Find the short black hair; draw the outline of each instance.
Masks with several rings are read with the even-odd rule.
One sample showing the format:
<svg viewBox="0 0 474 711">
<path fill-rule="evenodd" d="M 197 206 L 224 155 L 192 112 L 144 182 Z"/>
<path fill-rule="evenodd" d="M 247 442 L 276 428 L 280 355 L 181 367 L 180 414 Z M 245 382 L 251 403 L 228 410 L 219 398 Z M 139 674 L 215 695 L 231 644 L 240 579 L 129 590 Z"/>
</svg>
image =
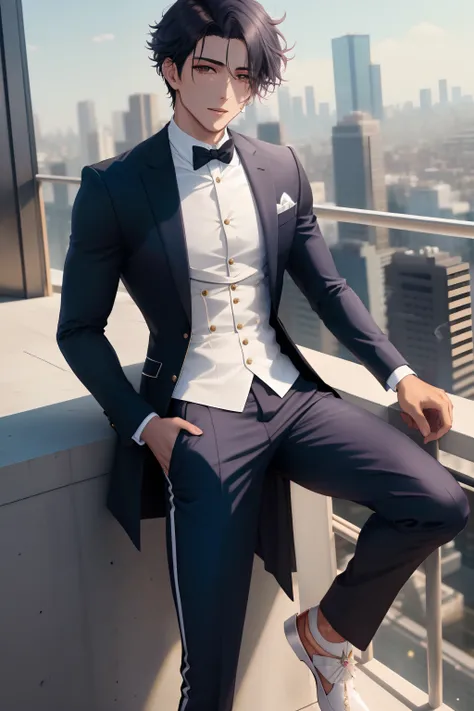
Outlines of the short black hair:
<svg viewBox="0 0 474 711">
<path fill-rule="evenodd" d="M 286 14 L 281 19 L 273 20 L 257 0 L 177 0 L 164 14 L 159 22 L 151 26 L 151 40 L 147 42 L 148 49 L 152 50 L 152 60 L 157 72 L 165 81 L 174 109 L 176 98 L 176 92 L 165 79 L 162 70 L 164 60 L 169 57 L 176 65 L 180 77 L 185 60 L 195 50 L 199 40 L 207 36 L 217 36 L 229 39 L 240 39 L 245 43 L 248 52 L 250 92 L 252 96 L 264 96 L 282 83 L 281 68 L 286 68 L 288 48 L 284 36 L 277 27 L 285 18 Z"/>
</svg>

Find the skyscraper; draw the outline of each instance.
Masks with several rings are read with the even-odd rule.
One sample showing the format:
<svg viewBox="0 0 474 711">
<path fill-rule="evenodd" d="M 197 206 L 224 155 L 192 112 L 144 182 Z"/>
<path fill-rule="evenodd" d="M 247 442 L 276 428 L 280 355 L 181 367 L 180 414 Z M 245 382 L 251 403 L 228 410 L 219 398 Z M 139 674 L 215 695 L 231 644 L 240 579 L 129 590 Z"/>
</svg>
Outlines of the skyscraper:
<svg viewBox="0 0 474 711">
<path fill-rule="evenodd" d="M 260 140 L 279 145 L 281 145 L 281 137 L 280 122 L 265 122 L 257 124 L 257 138 Z"/>
<path fill-rule="evenodd" d="M 420 107 L 422 111 L 429 111 L 432 107 L 432 94 L 431 89 L 426 88 L 420 90 Z"/>
<path fill-rule="evenodd" d="M 314 86 L 305 86 L 305 95 L 306 115 L 308 119 L 312 122 L 316 119 L 316 107 L 314 90 Z"/>
<path fill-rule="evenodd" d="M 332 40 L 333 65 L 336 97 L 337 117 L 339 121 L 354 111 L 360 111 L 373 114 L 370 66 L 371 62 L 370 51 L 370 35 L 346 35 Z"/>
<path fill-rule="evenodd" d="M 381 65 L 371 64 L 369 68 L 371 88 L 372 112 L 374 118 L 382 121 L 384 117 L 383 96 L 382 92 Z"/>
<path fill-rule="evenodd" d="M 129 97 L 129 110 L 125 116 L 125 131 L 126 141 L 131 148 L 151 136 L 158 131 L 160 126 L 159 119 L 158 99 L 157 95 L 151 94 L 134 94 Z"/>
<path fill-rule="evenodd" d="M 297 139 L 301 139 L 306 133 L 305 128 L 305 116 L 303 104 L 303 98 L 300 96 L 292 97 L 292 133 Z"/>
<path fill-rule="evenodd" d="M 324 121 L 329 120 L 330 116 L 330 107 L 329 103 L 325 102 L 323 102 L 319 104 L 319 115 L 321 119 L 326 120 Z"/>
<path fill-rule="evenodd" d="M 457 86 L 452 88 L 452 102 L 455 103 L 460 103 L 462 100 L 462 91 L 461 87 Z"/>
<path fill-rule="evenodd" d="M 80 101 L 77 105 L 77 110 L 80 146 L 80 159 L 81 165 L 88 164 L 94 162 L 95 156 L 91 157 L 89 147 L 91 134 L 97 133 L 98 127 L 96 116 L 95 105 L 93 101 Z"/>
<path fill-rule="evenodd" d="M 277 91 L 278 109 L 280 123 L 286 132 L 290 131 L 292 124 L 292 119 L 291 96 L 288 87 L 280 86 Z"/>
<path fill-rule="evenodd" d="M 383 152 L 379 122 L 360 112 L 356 112 L 346 117 L 333 128 L 332 138 L 334 169 L 335 201 L 337 205 L 379 211 L 387 211 L 387 201 Z M 376 228 L 363 225 L 339 223 L 339 238 L 341 242 L 355 238 L 373 244 L 380 250 L 389 247 L 388 229 L 384 228 Z"/>
<path fill-rule="evenodd" d="M 448 83 L 446 79 L 442 79 L 440 80 L 439 81 L 439 101 L 441 105 L 446 105 L 449 103 L 448 92 Z"/>
<path fill-rule="evenodd" d="M 471 290 L 469 264 L 434 247 L 424 247 L 417 252 L 410 250 L 395 253 L 390 264 L 386 268 L 388 335 L 393 344 L 400 350 L 420 378 L 451 393 L 468 398 L 474 397 L 474 367 Z"/>
</svg>

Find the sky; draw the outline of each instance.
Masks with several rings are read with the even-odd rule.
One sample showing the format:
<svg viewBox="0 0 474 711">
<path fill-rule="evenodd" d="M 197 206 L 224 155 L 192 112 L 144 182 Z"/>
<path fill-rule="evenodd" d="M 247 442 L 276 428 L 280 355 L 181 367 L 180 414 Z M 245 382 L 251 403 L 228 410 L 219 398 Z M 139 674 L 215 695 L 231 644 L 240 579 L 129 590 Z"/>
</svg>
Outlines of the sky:
<svg viewBox="0 0 474 711">
<path fill-rule="evenodd" d="M 438 95 L 438 79 L 446 78 L 451 86 L 460 84 L 464 94 L 474 93 L 474 43 L 471 36 L 474 23 L 474 3 L 470 0 L 334 0 L 264 0 L 262 4 L 272 17 L 287 17 L 280 26 L 289 46 L 295 44 L 284 78 L 292 94 L 302 94 L 305 84 L 314 86 L 317 103 L 329 101 L 334 107 L 334 88 L 332 64 L 331 39 L 347 33 L 362 33 L 371 35 L 372 61 L 381 64 L 384 99 L 386 105 L 419 100 L 419 88 L 432 88 L 434 101 Z M 146 44 L 151 26 L 172 3 L 159 0 L 83 0 L 76 2 L 61 0 L 22 0 L 30 80 L 34 112 L 39 118 L 42 131 L 72 128 L 77 130 L 76 103 L 87 98 L 96 102 L 99 121 L 111 125 L 111 111 L 127 109 L 127 95 L 138 92 L 158 93 L 164 119 L 170 116 L 169 103 L 161 80 L 152 66 Z M 274 111 L 276 97 L 270 97 L 266 104 Z"/>
</svg>

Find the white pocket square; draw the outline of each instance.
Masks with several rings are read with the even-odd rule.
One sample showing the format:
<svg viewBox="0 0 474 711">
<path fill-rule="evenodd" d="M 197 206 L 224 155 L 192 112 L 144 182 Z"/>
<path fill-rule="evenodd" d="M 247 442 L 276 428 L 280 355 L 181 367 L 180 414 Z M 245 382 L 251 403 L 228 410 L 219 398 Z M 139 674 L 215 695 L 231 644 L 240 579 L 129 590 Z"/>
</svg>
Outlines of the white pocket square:
<svg viewBox="0 0 474 711">
<path fill-rule="evenodd" d="M 279 214 L 287 210 L 292 207 L 296 204 L 292 199 L 287 193 L 283 193 L 280 199 L 280 201 L 277 205 L 277 214 Z"/>
</svg>

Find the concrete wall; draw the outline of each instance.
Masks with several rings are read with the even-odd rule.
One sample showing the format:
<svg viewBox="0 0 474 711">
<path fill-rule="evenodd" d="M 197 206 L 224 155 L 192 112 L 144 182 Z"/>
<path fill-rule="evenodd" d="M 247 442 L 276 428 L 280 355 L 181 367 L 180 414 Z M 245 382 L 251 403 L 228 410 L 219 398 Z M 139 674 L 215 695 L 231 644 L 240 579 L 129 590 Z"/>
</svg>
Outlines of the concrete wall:
<svg viewBox="0 0 474 711">
<path fill-rule="evenodd" d="M 114 436 L 91 398 L 85 397 L 0 419 L 0 549 L 1 582 L 0 629 L 0 710 L 10 711 L 171 711 L 177 707 L 179 695 L 180 638 L 168 578 L 163 520 L 143 522 L 143 551 L 138 553 L 105 507 L 105 494 Z M 239 671 L 235 711 L 294 711 L 314 702 L 314 691 L 305 667 L 295 658 L 284 638 L 282 622 L 297 610 L 256 558 Z"/>
</svg>

